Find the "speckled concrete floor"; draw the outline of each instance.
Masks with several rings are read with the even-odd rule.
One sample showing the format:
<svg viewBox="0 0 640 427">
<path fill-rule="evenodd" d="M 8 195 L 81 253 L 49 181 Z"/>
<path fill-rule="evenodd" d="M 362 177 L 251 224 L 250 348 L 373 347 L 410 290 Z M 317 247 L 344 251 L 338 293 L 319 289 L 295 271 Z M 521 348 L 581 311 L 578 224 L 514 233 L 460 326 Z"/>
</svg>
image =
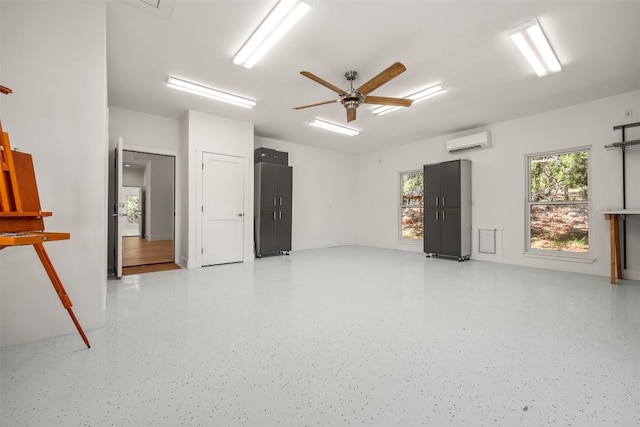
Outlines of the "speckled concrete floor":
<svg viewBox="0 0 640 427">
<path fill-rule="evenodd" d="M 71 335 L 1 350 L 1 425 L 6 426 L 348 426 L 640 426 L 640 282 L 626 281 L 611 287 L 608 278 L 472 261 L 464 263 L 426 258 L 421 254 L 360 247 L 344 247 L 295 252 L 291 256 L 267 257 L 252 263 L 145 274 L 108 282 L 107 327 L 87 332 L 93 347 L 85 350 L 78 335 Z"/>
</svg>

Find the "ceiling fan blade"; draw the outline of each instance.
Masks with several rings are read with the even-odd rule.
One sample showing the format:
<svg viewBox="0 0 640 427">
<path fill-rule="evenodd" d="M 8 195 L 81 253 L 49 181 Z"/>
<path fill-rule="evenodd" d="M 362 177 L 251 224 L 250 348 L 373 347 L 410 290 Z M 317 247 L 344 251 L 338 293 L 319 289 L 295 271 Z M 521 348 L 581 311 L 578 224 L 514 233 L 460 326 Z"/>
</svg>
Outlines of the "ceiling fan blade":
<svg viewBox="0 0 640 427">
<path fill-rule="evenodd" d="M 356 119 L 356 108 L 347 108 L 347 123 Z"/>
<path fill-rule="evenodd" d="M 337 102 L 338 102 L 338 100 L 334 100 L 325 101 L 312 104 L 305 105 L 296 107 L 292 108 L 296 110 L 312 107 Z"/>
<path fill-rule="evenodd" d="M 322 79 L 307 71 L 301 71 L 300 74 L 311 79 L 324 86 L 328 88 L 341 95 L 346 94 L 346 92 L 338 87 Z"/>
<path fill-rule="evenodd" d="M 412 99 L 401 98 L 397 98 L 374 96 L 366 96 L 364 103 L 369 104 L 384 105 L 404 107 L 408 107 L 412 105 L 413 101 Z"/>
<path fill-rule="evenodd" d="M 362 85 L 357 89 L 360 92 L 365 95 L 379 87 L 403 72 L 407 69 L 401 62 L 396 62 L 368 81 Z"/>
</svg>

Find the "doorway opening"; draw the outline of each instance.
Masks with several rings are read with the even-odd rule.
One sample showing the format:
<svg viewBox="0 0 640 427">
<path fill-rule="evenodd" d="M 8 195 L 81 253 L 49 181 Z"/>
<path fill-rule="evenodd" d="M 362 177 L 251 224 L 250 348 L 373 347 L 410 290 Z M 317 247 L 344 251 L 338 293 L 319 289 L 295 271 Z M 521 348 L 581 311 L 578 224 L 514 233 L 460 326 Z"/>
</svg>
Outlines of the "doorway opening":
<svg viewBox="0 0 640 427">
<path fill-rule="evenodd" d="M 122 275 L 176 269 L 180 268 L 175 262 L 175 156 L 158 154 L 123 149 L 122 164 L 122 191 L 118 202 L 122 208 L 118 226 L 122 228 Z"/>
</svg>

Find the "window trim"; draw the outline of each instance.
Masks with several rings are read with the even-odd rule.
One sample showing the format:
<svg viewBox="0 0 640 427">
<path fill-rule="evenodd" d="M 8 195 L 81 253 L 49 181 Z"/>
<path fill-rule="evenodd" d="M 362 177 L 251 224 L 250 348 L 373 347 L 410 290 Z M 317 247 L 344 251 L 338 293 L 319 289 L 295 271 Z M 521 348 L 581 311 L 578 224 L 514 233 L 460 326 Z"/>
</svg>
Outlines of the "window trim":
<svg viewBox="0 0 640 427">
<path fill-rule="evenodd" d="M 404 244 L 411 244 L 418 245 L 422 246 L 424 237 L 420 238 L 412 239 L 403 237 L 402 234 L 403 229 L 402 220 L 403 214 L 402 216 L 403 204 L 403 175 L 419 173 L 424 175 L 424 169 L 420 169 L 408 170 L 399 172 L 397 176 L 398 176 L 397 187 L 398 191 L 397 206 L 397 216 L 396 220 L 397 228 L 397 234 L 398 242 Z M 423 219 L 423 234 L 424 232 L 424 217 Z M 424 187 L 423 189 L 423 195 L 424 193 Z"/>
<path fill-rule="evenodd" d="M 591 152 L 592 145 L 584 146 L 542 152 L 525 154 L 524 159 L 524 167 L 526 176 L 524 198 L 525 231 L 524 250 L 523 254 L 526 256 L 562 260 L 585 260 L 585 262 L 593 262 L 592 249 L 592 186 L 591 167 L 592 159 Z M 530 213 L 532 204 L 542 204 L 539 202 L 530 202 L 531 179 L 530 162 L 530 158 L 545 156 L 551 156 L 579 152 L 586 151 L 588 156 L 587 165 L 587 184 L 588 188 L 587 195 L 587 201 L 549 202 L 544 204 L 585 204 L 587 207 L 587 213 L 589 244 L 587 252 L 574 252 L 531 248 L 531 217 Z"/>
</svg>

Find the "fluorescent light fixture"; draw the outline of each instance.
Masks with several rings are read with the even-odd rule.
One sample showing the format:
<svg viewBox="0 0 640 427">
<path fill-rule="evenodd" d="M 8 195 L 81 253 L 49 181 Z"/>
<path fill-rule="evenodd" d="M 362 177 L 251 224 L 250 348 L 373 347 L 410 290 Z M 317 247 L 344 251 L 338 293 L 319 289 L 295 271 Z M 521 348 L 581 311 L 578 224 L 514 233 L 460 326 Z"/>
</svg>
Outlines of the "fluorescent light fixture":
<svg viewBox="0 0 640 427">
<path fill-rule="evenodd" d="M 246 68 L 251 69 L 274 44 L 285 34 L 292 28 L 294 24 L 306 14 L 312 8 L 309 4 L 303 1 L 295 0 L 280 0 L 279 2 L 243 46 L 233 59 L 233 62 Z"/>
<path fill-rule="evenodd" d="M 359 134 L 359 131 L 351 128 L 346 127 L 318 119 L 315 119 L 311 122 L 309 122 L 309 125 L 335 132 L 350 136 L 355 136 Z"/>
<path fill-rule="evenodd" d="M 447 88 L 441 83 L 437 83 L 417 92 L 404 97 L 406 99 L 411 99 L 414 101 L 413 104 L 447 92 Z M 392 106 L 379 106 L 372 110 L 373 113 L 380 116 L 399 109 L 404 107 Z"/>
<path fill-rule="evenodd" d="M 256 105 L 256 101 L 221 91 L 191 82 L 172 77 L 168 77 L 167 86 L 176 89 L 227 103 L 246 108 L 252 108 Z"/>
<path fill-rule="evenodd" d="M 536 18 L 516 27 L 509 32 L 509 36 L 538 76 L 541 77 L 557 72 L 561 71 L 561 66 L 550 45 L 541 28 Z"/>
</svg>

